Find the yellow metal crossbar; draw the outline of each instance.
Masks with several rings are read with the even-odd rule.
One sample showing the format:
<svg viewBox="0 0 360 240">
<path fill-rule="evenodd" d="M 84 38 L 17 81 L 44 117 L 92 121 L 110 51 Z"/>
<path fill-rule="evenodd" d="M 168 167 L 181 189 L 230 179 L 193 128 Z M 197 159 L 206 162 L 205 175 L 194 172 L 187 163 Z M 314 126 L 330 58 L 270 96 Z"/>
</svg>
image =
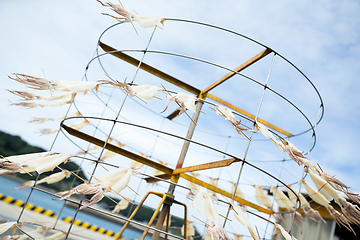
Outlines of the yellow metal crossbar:
<svg viewBox="0 0 360 240">
<path fill-rule="evenodd" d="M 206 188 L 212 191 L 220 194 L 226 197 L 231 198 L 232 198 L 233 194 L 225 191 L 215 186 L 202 181 L 196 178 L 183 173 L 180 173 L 180 177 L 181 177 L 189 181 L 198 185 Z M 234 200 L 242 204 L 246 205 L 264 213 L 269 214 L 275 213 L 274 212 L 274 211 L 264 208 L 246 200 L 242 198 L 236 196 L 235 195 Z"/>
<path fill-rule="evenodd" d="M 232 158 L 230 159 L 222 160 L 208 163 L 181 168 L 174 169 L 173 174 L 177 174 L 181 173 L 197 171 L 201 170 L 210 169 L 228 166 L 233 163 L 236 162 L 241 161 L 240 159 Z"/>
<path fill-rule="evenodd" d="M 219 98 L 209 93 L 200 90 L 180 80 L 149 65 L 145 63 L 141 63 L 140 68 L 141 69 L 154 75 L 179 87 L 197 96 L 202 96 L 202 98 L 207 97 L 217 102 L 254 120 L 256 116 Z M 105 51 L 118 58 L 135 66 L 139 65 L 140 61 L 132 57 L 105 44 L 99 41 L 99 46 Z M 258 121 L 268 127 L 288 137 L 292 137 L 292 134 L 264 120 L 257 118 Z M 267 51 L 271 51 L 270 49 L 265 52 L 259 55 L 264 55 Z"/>
<path fill-rule="evenodd" d="M 245 69 L 258 61 L 266 56 L 272 52 L 272 50 L 268 48 L 267 48 L 261 52 L 238 67 L 234 69 L 234 72 L 230 72 L 220 79 L 209 86 L 203 90 L 202 91 L 203 93 L 207 93 L 208 92 L 212 89 L 216 87 L 230 78 L 236 74 L 235 72 L 239 72 Z"/>
<path fill-rule="evenodd" d="M 232 198 L 232 194 L 214 186 L 198 179 L 190 176 L 184 173 L 173 174 L 174 170 L 168 167 L 136 154 L 123 149 L 117 146 L 107 143 L 106 146 L 104 141 L 96 138 L 65 125 L 62 123 L 61 127 L 62 127 L 70 134 L 74 136 L 101 147 L 105 146 L 105 148 L 112 151 L 139 162 L 164 172 L 169 175 L 173 178 L 181 177 L 187 180 L 227 197 Z M 238 202 L 258 210 L 264 213 L 268 214 L 272 214 L 273 212 L 272 210 L 266 209 L 253 203 L 241 198 L 235 196 L 234 200 Z M 237 161 L 237 159 L 226 159 L 225 161 Z"/>
<path fill-rule="evenodd" d="M 170 168 L 166 166 L 160 164 L 149 159 L 143 157 L 121 148 L 110 143 L 107 143 L 105 147 L 106 149 L 122 155 L 128 158 L 136 161 L 159 170 L 168 174 L 172 174 L 173 169 Z M 104 141 L 96 138 L 72 128 L 67 126 L 63 124 L 62 127 L 70 134 L 86 141 L 94 144 L 98 146 L 102 147 L 106 144 L 105 143 Z"/>
</svg>

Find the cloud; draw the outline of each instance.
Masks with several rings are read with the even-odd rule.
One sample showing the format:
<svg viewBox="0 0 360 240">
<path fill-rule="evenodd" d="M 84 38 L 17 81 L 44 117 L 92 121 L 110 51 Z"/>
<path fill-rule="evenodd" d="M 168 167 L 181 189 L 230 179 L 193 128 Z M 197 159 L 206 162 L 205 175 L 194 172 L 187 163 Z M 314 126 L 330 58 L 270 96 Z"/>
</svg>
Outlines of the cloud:
<svg viewBox="0 0 360 240">
<path fill-rule="evenodd" d="M 359 115 L 358 81 L 360 48 L 358 27 L 360 22 L 359 12 L 360 8 L 358 1 L 347 1 L 340 5 L 336 2 L 291 2 L 241 2 L 227 1 L 212 3 L 205 1 L 147 1 L 123 1 L 126 8 L 147 15 L 196 20 L 213 24 L 242 33 L 270 47 L 292 62 L 311 79 L 323 98 L 325 106 L 325 115 L 317 130 L 317 145 L 309 157 L 315 162 L 319 162 L 328 173 L 336 176 L 355 188 L 358 174 L 356 149 L 358 148 L 357 137 L 360 131 L 357 122 Z M 7 75 L 16 72 L 43 77 L 42 67 L 48 79 L 61 80 L 81 80 L 86 66 L 93 56 L 98 38 L 104 29 L 116 22 L 100 13 L 109 11 L 95 1 L 65 1 L 49 3 L 45 1 L 24 2 L 20 5 L 14 2 L 1 1 L 0 16 L 2 37 L 0 43 L 3 47 L 1 60 L 0 104 L 3 114 L 1 129 L 20 136 L 32 144 L 49 148 L 54 136 L 40 136 L 34 132 L 43 127 L 58 128 L 58 122 L 36 125 L 27 123 L 35 116 L 42 117 L 63 115 L 68 108 L 62 107 L 42 109 L 21 109 L 14 106 L 9 107 L 9 100 L 13 102 L 18 99 L 3 89 L 26 89 L 18 83 L 7 79 Z M 208 60 L 234 69 L 251 57 L 260 52 L 263 48 L 246 40 L 220 31 L 189 24 L 167 21 L 163 30 L 157 30 L 149 49 L 180 53 Z M 318 112 L 319 102 L 314 91 L 306 81 L 280 59 L 276 57 L 268 84 L 295 103 L 314 123 Z M 247 147 L 247 142 L 240 138 L 229 123 L 209 109 L 206 103 L 203 108 L 206 114 L 201 114 L 196 139 L 209 145 L 243 158 Z M 144 61 L 200 88 L 206 87 L 227 72 L 220 69 L 185 59 L 157 54 L 147 54 Z M 123 115 L 132 121 L 185 136 L 190 120 L 184 115 L 172 122 L 162 119 L 168 113 L 157 115 L 164 107 L 164 101 L 153 99 L 145 105 L 156 113 L 150 113 L 128 99 Z M 263 88 L 239 76 L 223 84 L 213 92 L 252 113 L 256 113 Z M 260 116 L 284 128 L 296 132 L 309 127 L 296 111 L 273 94 L 266 92 Z M 144 30 L 134 23 L 140 34 L 136 35 L 129 23 L 111 29 L 103 39 L 105 43 L 120 49 L 144 49 L 152 32 L 149 28 Z M 115 129 L 115 134 L 124 139 L 125 144 L 140 151 L 151 152 L 155 137 L 144 132 L 121 126 Z M 285 155 L 268 141 L 253 141 L 249 147 L 248 160 L 281 160 Z M 176 165 L 182 141 L 166 137 L 159 140 L 153 153 L 155 159 L 164 158 L 172 167 Z M 136 69 L 110 56 L 100 58 L 106 69 L 117 80 L 132 79 Z M 86 96 L 78 95 L 78 104 L 84 113 L 91 116 L 102 114 L 103 104 L 90 93 Z M 219 159 L 223 155 L 192 146 L 185 165 L 204 162 L 208 159 Z M 261 63 L 243 72 L 264 83 L 269 70 L 272 57 L 266 57 Z M 272 184 L 277 183 L 247 166 L 241 177 L 241 183 Z M 278 176 L 281 170 L 281 178 L 286 182 L 294 182 L 297 178 L 282 170 L 282 162 L 273 164 L 257 162 L 256 165 Z M 103 115 L 113 119 L 125 95 L 118 88 L 111 97 L 108 108 Z M 94 61 L 89 65 L 88 80 L 93 81 L 106 78 L 98 62 Z M 306 134 L 290 140 L 303 151 L 307 152 L 312 134 Z M 54 148 L 58 150 L 79 150 L 61 135 Z M 140 71 L 137 80 L 142 84 L 150 82 L 157 86 L 162 81 Z M 236 178 L 241 164 L 226 168 L 227 174 L 222 173 L 221 178 L 228 180 Z M 298 176 L 303 169 L 292 162 L 286 162 L 283 166 Z M 105 102 L 112 89 L 103 87 L 99 95 Z M 207 171 L 202 177 L 219 175 L 219 171 Z M 83 130 L 91 133 L 95 128 L 89 127 Z M 180 90 L 167 84 L 167 89 Z M 107 132 L 111 127 L 102 125 Z M 252 125 L 242 119 L 243 124 Z M 101 139 L 105 134 L 98 133 Z M 263 138 L 257 134 L 254 138 Z"/>
</svg>

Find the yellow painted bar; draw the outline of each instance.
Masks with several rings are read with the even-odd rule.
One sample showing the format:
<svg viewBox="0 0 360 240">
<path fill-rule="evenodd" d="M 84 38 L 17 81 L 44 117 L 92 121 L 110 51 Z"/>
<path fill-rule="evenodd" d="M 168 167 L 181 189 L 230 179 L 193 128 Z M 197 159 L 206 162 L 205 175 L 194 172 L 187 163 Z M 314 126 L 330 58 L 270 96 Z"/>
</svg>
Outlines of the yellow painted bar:
<svg viewBox="0 0 360 240">
<path fill-rule="evenodd" d="M 211 99 L 221 104 L 238 112 L 239 113 L 244 115 L 254 120 L 255 120 L 255 115 L 252 114 L 247 112 L 247 111 L 241 109 L 232 104 L 213 95 L 209 93 L 207 93 L 206 96 Z M 292 137 L 294 135 L 290 133 L 268 122 L 260 118 L 257 118 L 257 121 L 274 130 L 288 137 Z"/>
<path fill-rule="evenodd" d="M 200 90 L 199 90 L 192 86 L 183 82 L 182 81 L 167 74 L 142 62 L 140 66 L 140 69 L 142 69 L 156 76 L 174 84 L 175 85 L 180 87 L 196 95 L 200 94 Z M 137 67 L 139 65 L 140 61 L 128 55 L 121 52 L 113 52 L 117 50 L 101 42 L 99 42 L 99 46 L 106 52 L 112 52 L 110 54 Z"/>
<path fill-rule="evenodd" d="M 163 72 L 144 63 L 142 63 L 140 68 L 156 76 L 177 86 L 197 96 L 203 95 L 219 103 L 232 109 L 233 110 L 238 112 L 254 120 L 256 116 L 231 104 L 209 93 L 203 92 L 201 90 L 194 87 L 182 81 Z M 117 50 L 101 42 L 99 42 L 100 47 L 106 52 L 112 52 L 114 53 L 110 53 L 110 54 L 135 66 L 138 66 L 139 62 L 138 60 L 128 55 L 121 52 L 113 52 Z M 284 130 L 259 118 L 258 117 L 258 121 L 268 127 L 278 132 L 283 134 L 288 137 L 292 137 L 294 135 Z"/>
<path fill-rule="evenodd" d="M 148 159 L 136 154 L 119 147 L 111 144 L 112 143 L 107 143 L 105 147 L 107 149 L 114 152 L 122 155 L 128 158 L 144 164 L 151 167 L 166 173 L 168 174 L 172 174 L 173 169 L 170 168 Z M 94 144 L 98 146 L 103 147 L 105 144 L 105 142 L 101 140 L 74 129 L 63 124 L 62 127 L 70 134 L 86 141 Z"/>
<path fill-rule="evenodd" d="M 230 72 L 220 79 L 212 84 L 208 87 L 201 91 L 204 93 L 205 93 L 209 92 L 212 89 L 216 87 L 230 78 L 236 74 L 235 72 L 237 72 L 239 72 L 245 69 L 253 64 L 266 56 L 272 52 L 272 50 L 268 48 L 267 48 L 261 52 L 238 67 L 233 70 L 236 71 L 234 72 Z"/>
<path fill-rule="evenodd" d="M 206 188 L 210 190 L 220 194 L 226 197 L 231 198 L 232 198 L 233 194 L 225 191 L 219 188 L 195 178 L 183 173 L 180 173 L 180 177 L 181 177 L 189 181 Z M 274 213 L 273 211 L 262 207 L 257 205 L 242 198 L 236 197 L 235 195 L 234 200 L 240 203 L 248 206 L 262 212 L 267 214 L 271 214 Z"/>
<path fill-rule="evenodd" d="M 221 167 L 228 166 L 234 162 L 242 161 L 242 160 L 234 158 L 229 159 L 223 160 L 208 163 L 182 168 L 174 169 L 173 174 L 177 174 L 186 172 L 190 172 L 208 169 L 218 168 Z"/>
<path fill-rule="evenodd" d="M 147 192 L 147 193 L 138 205 L 133 211 L 129 217 L 128 216 L 128 220 L 132 220 L 133 218 L 136 214 L 145 201 L 147 197 L 148 197 L 151 192 Z M 120 239 L 119 238 L 126 229 L 127 227 L 130 223 L 129 221 L 126 221 L 122 227 L 119 233 L 114 235 L 115 239 L 116 240 Z"/>
<path fill-rule="evenodd" d="M 199 185 L 218 193 L 230 198 L 232 197 L 232 194 L 218 188 L 210 184 L 204 182 L 198 179 L 192 177 L 183 173 L 177 174 L 173 174 L 174 170 L 170 168 L 157 163 L 133 153 L 132 153 L 121 148 L 108 143 L 105 147 L 107 149 L 113 151 L 131 159 L 140 162 L 164 172 L 172 175 L 171 178 L 172 181 L 176 180 L 179 176 Z M 63 124 L 62 127 L 70 134 L 92 143 L 99 146 L 104 146 L 105 142 L 99 139 L 93 137 L 74 129 L 67 126 Z M 264 208 L 239 197 L 235 196 L 234 200 L 265 213 L 270 214 L 274 212 Z"/>
<path fill-rule="evenodd" d="M 147 226 L 151 226 L 159 212 L 161 207 L 165 201 L 168 196 L 167 194 L 163 193 L 155 193 L 154 191 L 154 194 L 162 194 L 163 196 L 158 206 L 154 212 L 150 220 L 149 221 Z M 140 239 L 140 240 L 144 240 L 149 230 L 149 228 L 146 228 L 143 233 Z"/>
</svg>

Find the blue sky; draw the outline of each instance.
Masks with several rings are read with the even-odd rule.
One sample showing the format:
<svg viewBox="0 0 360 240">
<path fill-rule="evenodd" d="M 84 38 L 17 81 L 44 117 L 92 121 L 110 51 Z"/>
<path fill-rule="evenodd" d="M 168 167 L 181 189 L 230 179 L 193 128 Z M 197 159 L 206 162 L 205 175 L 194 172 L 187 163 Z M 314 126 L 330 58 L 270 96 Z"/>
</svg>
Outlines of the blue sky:
<svg viewBox="0 0 360 240">
<path fill-rule="evenodd" d="M 335 1 L 303 1 L 299 2 L 277 1 L 224 1 L 220 2 L 196 1 L 123 1 L 125 8 L 147 15 L 195 20 L 220 26 L 240 33 L 252 38 L 273 49 L 292 62 L 309 77 L 321 94 L 325 107 L 325 117 L 316 129 L 317 143 L 310 155 L 311 160 L 320 164 L 324 170 L 342 180 L 356 191 L 360 190 L 357 185 L 360 173 L 357 153 L 359 128 L 358 124 L 360 99 L 357 92 L 359 88 L 360 36 L 360 4 L 356 1 L 344 1 L 340 4 Z M 3 114 L 0 130 L 20 136 L 30 143 L 48 149 L 54 135 L 41 135 L 37 132 L 44 128 L 56 128 L 58 123 L 47 123 L 43 126 L 27 123 L 34 117 L 52 116 L 57 117 L 66 113 L 66 107 L 43 109 L 22 109 L 8 104 L 18 101 L 16 97 L 8 93 L 5 89 L 27 90 L 24 86 L 8 79 L 7 75 L 15 72 L 38 76 L 43 76 L 42 68 L 49 79 L 60 80 L 81 80 L 87 63 L 93 56 L 98 38 L 102 31 L 115 22 L 100 13 L 110 11 L 95 1 L 0 1 L 0 23 L 2 54 L 0 72 L 2 79 L 0 83 L 0 104 Z M 196 27 L 166 21 L 163 30 L 157 30 L 150 48 L 166 51 L 177 52 L 205 59 L 234 68 L 262 50 L 259 47 L 241 39 Z M 305 111 L 314 123 L 319 103 L 313 90 L 297 74 L 276 57 L 269 81 L 280 93 L 290 98 Z M 206 114 L 202 115 L 200 129 L 213 131 L 233 138 L 225 145 L 227 137 L 215 137 L 199 131 L 194 138 L 243 157 L 245 142 L 224 119 L 216 115 L 206 106 Z M 145 59 L 166 70 L 201 87 L 213 82 L 212 78 L 224 75 L 221 70 L 179 59 L 149 55 Z M 255 114 L 260 99 L 258 87 L 239 78 L 240 82 L 230 81 L 214 92 Z M 260 114 L 288 129 L 296 131 L 306 128 L 306 123 L 284 103 L 266 92 Z M 106 43 L 118 48 L 127 49 L 132 48 L 143 49 L 148 40 L 152 30 L 144 29 L 135 24 L 140 34 L 136 35 L 130 25 L 117 27 L 103 37 Z M 145 124 L 184 135 L 189 121 L 184 115 L 175 121 L 186 126 L 163 122 L 162 117 L 155 115 L 143 116 L 150 113 L 130 101 L 129 107 L 123 111 L 126 117 L 137 123 Z M 146 153 L 152 152 L 156 159 L 164 158 L 173 168 L 176 162 L 171 153 L 153 147 L 154 135 L 149 134 L 149 141 L 139 141 L 144 133 L 121 128 L 115 132 L 128 146 Z M 250 146 L 249 159 L 281 159 L 285 156 L 269 142 L 258 141 Z M 285 182 L 294 182 L 303 171 L 292 162 L 286 162 L 282 167 L 288 171 L 281 171 L 282 165 L 271 166 L 266 163 L 256 163 L 277 175 L 280 171 Z M 132 78 L 134 71 L 110 57 L 103 57 L 106 67 L 116 79 Z M 102 107 L 92 95 L 78 97 L 79 104 L 85 113 L 92 115 L 100 114 Z M 249 69 L 243 73 L 265 82 L 272 59 L 269 55 L 257 68 Z M 311 137 L 306 134 L 292 140 L 302 151 L 307 152 Z M 93 63 L 89 70 L 89 78 L 94 81 L 105 78 L 99 66 Z M 165 102 L 155 99 L 145 105 L 158 113 L 165 107 Z M 142 84 L 158 84 L 157 80 L 140 72 L 136 81 Z M 123 95 L 119 89 L 111 101 L 115 109 Z M 198 156 L 195 148 L 188 156 L 195 161 L 208 161 Z M 58 152 L 67 148 L 66 138 L 60 138 L 64 142 L 54 147 Z M 248 170 L 249 176 L 245 176 L 244 184 L 253 182 L 252 170 Z M 223 156 L 213 153 L 205 153 L 215 159 Z M 203 173 L 208 176 L 217 176 L 218 171 Z M 230 175 L 236 178 L 237 170 L 229 169 Z M 159 140 L 159 144 L 167 144 L 166 140 Z M 103 92 L 111 92 L 110 88 L 104 88 Z M 107 111 L 108 116 L 112 117 L 114 113 Z M 254 138 L 262 138 L 258 133 Z M 260 180 L 257 184 L 267 184 Z"/>
</svg>

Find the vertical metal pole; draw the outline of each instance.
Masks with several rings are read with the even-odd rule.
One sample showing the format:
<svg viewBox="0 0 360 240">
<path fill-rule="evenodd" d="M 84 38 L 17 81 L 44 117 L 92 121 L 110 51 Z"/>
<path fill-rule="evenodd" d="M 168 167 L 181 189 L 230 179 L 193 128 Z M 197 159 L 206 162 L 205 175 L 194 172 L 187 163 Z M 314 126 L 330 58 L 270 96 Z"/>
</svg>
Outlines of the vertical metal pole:
<svg viewBox="0 0 360 240">
<path fill-rule="evenodd" d="M 197 123 L 203 104 L 203 102 L 197 102 L 196 106 L 196 110 L 194 114 L 190 125 L 187 134 L 186 138 L 190 140 L 192 138 L 196 125 L 196 121 Z M 156 225 L 156 229 L 160 229 L 162 227 L 165 217 L 168 212 L 170 213 L 170 207 L 171 205 L 166 202 L 165 202 L 161 211 Z M 183 147 L 180 154 L 176 168 L 182 168 L 190 143 L 188 140 L 185 140 Z M 172 183 L 169 187 L 168 192 L 169 195 L 173 195 L 176 185 Z M 177 183 L 179 179 L 179 175 L 174 176 L 174 174 L 171 178 L 171 182 Z M 154 232 L 153 237 L 152 235 L 152 240 L 158 240 L 160 235 L 158 232 Z"/>
<path fill-rule="evenodd" d="M 193 116 L 192 120 L 187 133 L 186 138 L 190 140 L 192 138 L 201 110 L 202 107 L 204 103 L 202 102 L 198 102 L 196 106 L 196 110 Z M 181 151 L 176 167 L 176 169 L 181 168 L 182 168 L 188 149 L 190 145 L 190 142 L 187 140 L 185 140 L 184 144 Z M 168 193 L 169 194 L 173 194 L 175 189 L 176 185 L 172 184 L 169 186 Z M 171 181 L 176 183 L 178 182 L 179 176 L 176 176 L 171 178 Z"/>
</svg>

